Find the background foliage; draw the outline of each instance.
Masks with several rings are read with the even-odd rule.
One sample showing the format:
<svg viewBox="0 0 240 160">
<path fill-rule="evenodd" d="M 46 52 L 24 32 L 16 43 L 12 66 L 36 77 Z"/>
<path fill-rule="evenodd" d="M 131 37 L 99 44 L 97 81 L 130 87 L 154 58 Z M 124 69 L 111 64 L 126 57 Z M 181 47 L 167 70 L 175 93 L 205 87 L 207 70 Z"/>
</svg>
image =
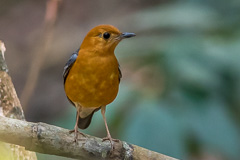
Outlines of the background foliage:
<svg viewBox="0 0 240 160">
<path fill-rule="evenodd" d="M 86 2 L 76 1 L 62 1 L 62 2 L 54 32 L 54 39 L 48 52 L 48 56 L 43 63 L 37 85 L 28 106 L 25 110 L 26 116 L 29 121 L 41 121 L 72 129 L 75 122 L 75 108 L 68 103 L 63 90 L 61 73 L 64 65 L 71 53 L 78 48 L 87 31 L 96 25 L 106 23 L 115 25 L 122 31 L 136 32 L 137 37 L 121 42 L 115 52 L 121 65 L 123 76 L 118 97 L 114 102 L 107 107 L 107 117 L 113 137 L 180 159 L 202 159 L 206 160 L 239 159 L 240 155 L 240 76 L 240 0 L 213 0 L 153 1 L 117 1 L 111 2 L 104 0 L 100 2 L 96 1 Z M 20 2 L 16 1 L 2 1 L 0 15 L 0 38 L 5 41 L 7 49 L 6 55 L 11 74 L 17 89 L 20 94 L 26 80 L 29 64 L 34 56 L 33 49 L 37 44 L 37 39 L 40 35 L 45 12 L 45 1 L 41 2 L 25 0 Z M 102 138 L 106 135 L 101 113 L 96 113 L 90 126 L 85 132 Z M 39 159 L 58 159 L 59 157 L 43 155 L 39 155 Z"/>
</svg>

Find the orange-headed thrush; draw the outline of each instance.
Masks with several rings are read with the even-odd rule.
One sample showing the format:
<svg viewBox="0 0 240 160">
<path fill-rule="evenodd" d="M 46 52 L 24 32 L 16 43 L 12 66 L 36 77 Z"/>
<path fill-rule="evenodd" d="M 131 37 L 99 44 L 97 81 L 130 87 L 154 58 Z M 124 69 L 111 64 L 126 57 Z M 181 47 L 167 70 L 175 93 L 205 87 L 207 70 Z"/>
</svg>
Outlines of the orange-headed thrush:
<svg viewBox="0 0 240 160">
<path fill-rule="evenodd" d="M 100 109 L 102 114 L 106 129 L 107 133 L 107 137 L 102 140 L 109 140 L 111 144 L 111 148 L 113 149 L 113 139 L 110 134 L 106 120 L 105 114 L 106 106 L 112 102 L 116 97 L 118 92 L 120 80 L 122 76 L 120 71 L 119 64 L 115 56 L 114 51 L 116 47 L 121 40 L 125 38 L 130 38 L 136 35 L 133 33 L 121 33 L 118 29 L 111 25 L 99 25 L 89 31 L 89 32 L 84 39 L 79 49 L 74 53 L 72 55 L 69 60 L 66 64 L 64 68 L 63 76 L 64 80 L 64 87 L 66 95 L 70 102 L 75 106 L 77 110 L 77 114 L 76 123 L 73 132 L 75 132 L 75 141 L 77 140 L 78 130 L 78 126 L 80 129 L 84 129 L 88 127 L 91 121 L 93 114 Z"/>
</svg>

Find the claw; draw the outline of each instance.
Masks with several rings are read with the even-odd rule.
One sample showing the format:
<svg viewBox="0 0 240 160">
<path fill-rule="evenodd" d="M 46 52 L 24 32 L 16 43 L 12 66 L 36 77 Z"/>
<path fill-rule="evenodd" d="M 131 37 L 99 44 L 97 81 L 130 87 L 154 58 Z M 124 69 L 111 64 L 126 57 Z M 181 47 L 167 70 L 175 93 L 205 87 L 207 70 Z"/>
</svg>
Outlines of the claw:
<svg viewBox="0 0 240 160">
<path fill-rule="evenodd" d="M 107 140 L 117 142 L 121 141 L 118 139 L 114 139 L 110 137 L 105 137 L 101 139 L 103 140 L 101 141 L 106 141 Z"/>
<path fill-rule="evenodd" d="M 103 141 L 109 140 L 111 145 L 111 151 L 115 150 L 114 149 L 113 140 L 115 142 L 119 142 L 119 140 L 118 139 L 114 139 L 108 136 L 104 138 L 102 138 L 102 142 Z"/>
<path fill-rule="evenodd" d="M 71 131 L 70 129 L 69 134 L 75 133 L 74 140 L 74 142 L 77 142 L 78 138 L 78 133 L 85 137 L 87 136 L 83 133 L 79 131 L 78 132 L 78 128 L 77 130 L 75 129 L 72 130 Z"/>
</svg>

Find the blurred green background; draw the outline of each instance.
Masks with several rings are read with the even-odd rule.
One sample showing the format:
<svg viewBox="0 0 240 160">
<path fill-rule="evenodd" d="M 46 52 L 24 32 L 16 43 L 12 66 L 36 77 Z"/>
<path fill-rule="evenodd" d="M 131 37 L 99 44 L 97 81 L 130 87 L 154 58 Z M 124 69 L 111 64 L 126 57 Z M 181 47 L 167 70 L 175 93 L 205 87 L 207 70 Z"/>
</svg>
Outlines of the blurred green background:
<svg viewBox="0 0 240 160">
<path fill-rule="evenodd" d="M 120 91 L 115 101 L 107 107 L 107 120 L 113 137 L 180 159 L 195 160 L 235 160 L 240 159 L 240 53 L 240 0 L 162 0 L 156 1 L 132 0 L 134 1 L 120 0 L 112 1 L 102 0 L 85 1 L 81 0 L 61 1 L 55 23 L 51 32 L 53 38 L 48 43 L 49 47 L 43 51 L 40 41 L 44 28 L 47 1 L 15 0 L 0 0 L 0 37 L 5 43 L 7 49 L 6 56 L 9 69 L 18 94 L 22 97 L 24 87 L 28 87 L 32 83 L 25 84 L 29 76 L 29 71 L 35 64 L 34 58 L 41 56 L 42 51 L 48 53 L 42 58 L 40 69 L 36 71 L 38 75 L 36 84 L 29 100 L 23 105 L 27 121 L 40 121 L 70 129 L 74 128 L 76 111 L 67 100 L 63 88 L 62 70 L 72 52 L 78 48 L 87 32 L 97 24 L 112 24 L 124 32 L 134 32 L 138 35 L 131 39 L 122 41 L 118 46 L 115 51 L 122 69 L 123 76 L 120 86 Z M 94 115 L 91 126 L 83 132 L 100 137 L 104 137 L 106 133 L 100 111 Z M 68 158 L 38 154 L 38 159 L 60 159 L 64 160 Z"/>
</svg>

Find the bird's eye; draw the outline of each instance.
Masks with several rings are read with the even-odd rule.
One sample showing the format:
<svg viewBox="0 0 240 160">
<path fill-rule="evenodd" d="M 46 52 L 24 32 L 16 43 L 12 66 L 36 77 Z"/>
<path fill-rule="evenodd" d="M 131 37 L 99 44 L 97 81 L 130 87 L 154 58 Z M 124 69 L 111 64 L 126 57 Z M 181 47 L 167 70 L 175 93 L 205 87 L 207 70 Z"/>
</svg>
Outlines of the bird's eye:
<svg viewBox="0 0 240 160">
<path fill-rule="evenodd" d="M 103 38 L 105 39 L 109 39 L 110 35 L 110 33 L 106 32 L 103 34 Z"/>
</svg>

